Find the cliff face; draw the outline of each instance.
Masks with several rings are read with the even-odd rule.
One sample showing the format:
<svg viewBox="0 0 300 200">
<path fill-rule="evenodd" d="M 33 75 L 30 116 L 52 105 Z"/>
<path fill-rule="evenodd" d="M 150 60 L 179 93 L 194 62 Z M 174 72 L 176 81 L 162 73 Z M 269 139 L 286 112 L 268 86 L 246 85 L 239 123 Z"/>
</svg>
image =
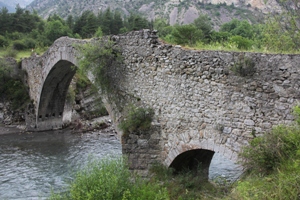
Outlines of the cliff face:
<svg viewBox="0 0 300 200">
<path fill-rule="evenodd" d="M 151 20 L 158 18 L 164 18 L 168 20 L 170 24 L 176 24 L 174 23 L 184 24 L 193 22 L 200 14 L 208 14 L 216 24 L 226 22 L 234 18 L 248 19 L 252 21 L 259 18 L 259 14 L 273 12 L 277 12 L 281 10 L 279 4 L 274 0 L 193 0 L 108 0 L 87 0 L 83 1 L 79 0 L 71 0 L 67 1 L 63 0 L 35 0 L 26 8 L 29 9 L 36 10 L 42 17 L 46 18 L 50 15 L 55 13 L 65 18 L 69 15 L 77 16 L 82 14 L 85 10 L 92 10 L 96 15 L 99 11 L 103 11 L 108 8 L 119 11 L 125 15 L 129 15 L 129 13 L 139 13 Z"/>
</svg>

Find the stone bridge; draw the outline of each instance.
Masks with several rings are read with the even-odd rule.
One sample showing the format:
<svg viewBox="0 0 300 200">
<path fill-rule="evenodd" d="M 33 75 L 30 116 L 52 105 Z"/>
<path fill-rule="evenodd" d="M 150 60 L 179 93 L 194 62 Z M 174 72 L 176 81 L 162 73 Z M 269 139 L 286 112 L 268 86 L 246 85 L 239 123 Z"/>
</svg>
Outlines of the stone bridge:
<svg viewBox="0 0 300 200">
<path fill-rule="evenodd" d="M 124 77 L 118 87 L 124 97 L 130 100 L 120 107 L 130 104 L 142 105 L 153 108 L 155 112 L 155 118 L 150 132 L 143 134 L 132 134 L 121 138 L 123 153 L 128 155 L 131 168 L 146 173 L 149 166 L 155 162 L 160 162 L 179 170 L 185 167 L 193 168 L 196 163 L 202 163 L 203 169 L 208 169 L 213 153 L 217 152 L 232 160 L 236 161 L 241 148 L 249 142 L 252 138 L 268 132 L 274 125 L 292 123 L 293 119 L 292 108 L 299 103 L 300 95 L 300 55 L 294 55 L 232 52 L 193 50 L 171 45 L 158 41 L 154 33 L 144 30 L 111 37 L 120 49 L 125 60 L 121 70 Z M 78 58 L 74 44 L 90 42 L 63 37 L 57 40 L 44 55 L 31 57 L 23 60 L 22 67 L 27 73 L 27 82 L 30 89 L 30 96 L 32 100 L 32 107 L 28 109 L 27 125 L 29 130 L 45 130 L 61 128 L 63 123 L 64 105 L 69 84 L 76 70 L 74 66 L 78 65 Z M 107 109 L 116 124 L 122 116 L 122 112 L 115 102 L 106 102 Z"/>
</svg>

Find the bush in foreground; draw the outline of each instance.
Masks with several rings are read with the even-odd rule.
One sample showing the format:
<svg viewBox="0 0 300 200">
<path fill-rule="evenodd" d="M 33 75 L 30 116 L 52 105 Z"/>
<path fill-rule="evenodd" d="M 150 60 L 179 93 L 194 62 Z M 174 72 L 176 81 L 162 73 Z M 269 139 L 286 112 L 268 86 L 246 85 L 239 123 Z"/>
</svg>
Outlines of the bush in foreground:
<svg viewBox="0 0 300 200">
<path fill-rule="evenodd" d="M 299 199 L 300 195 L 300 123 L 299 119 L 300 113 L 300 109 L 298 105 L 294 110 L 296 115 L 296 124 L 292 126 L 280 126 L 274 129 L 271 133 L 267 134 L 260 138 L 256 138 L 251 142 L 249 147 L 246 147 L 241 156 L 245 159 L 244 164 L 250 171 L 248 175 L 242 180 L 238 182 L 229 199 L 249 199 L 253 200 L 268 199 L 272 200 L 291 199 Z"/>
<path fill-rule="evenodd" d="M 143 199 L 152 200 L 169 200 L 167 190 L 157 183 L 149 183 L 130 172 L 127 163 L 121 158 L 106 158 L 108 159 L 90 161 L 86 167 L 77 173 L 75 180 L 71 183 L 67 192 L 63 194 L 54 194 L 49 198 L 52 200 L 66 199 L 79 200 L 128 200 L 145 200 Z"/>
</svg>

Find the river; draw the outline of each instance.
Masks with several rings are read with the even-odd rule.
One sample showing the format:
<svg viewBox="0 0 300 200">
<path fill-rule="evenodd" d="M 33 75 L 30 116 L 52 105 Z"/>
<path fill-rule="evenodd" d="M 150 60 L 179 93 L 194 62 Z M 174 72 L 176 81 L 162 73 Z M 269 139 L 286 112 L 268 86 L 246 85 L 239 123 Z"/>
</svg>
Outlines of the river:
<svg viewBox="0 0 300 200">
<path fill-rule="evenodd" d="M 118 139 L 109 131 L 104 129 L 100 131 L 90 132 L 82 134 L 73 134 L 69 131 L 55 131 L 31 133 L 13 133 L 0 135 L 0 200 L 37 200 L 44 199 L 49 196 L 52 190 L 57 192 L 64 190 L 73 177 L 75 172 L 86 164 L 91 157 L 98 158 L 103 158 L 109 155 L 121 155 L 121 145 Z M 232 180 L 237 178 L 241 171 L 239 167 L 230 161 L 215 153 L 210 169 L 210 179 L 221 177 Z"/>
</svg>

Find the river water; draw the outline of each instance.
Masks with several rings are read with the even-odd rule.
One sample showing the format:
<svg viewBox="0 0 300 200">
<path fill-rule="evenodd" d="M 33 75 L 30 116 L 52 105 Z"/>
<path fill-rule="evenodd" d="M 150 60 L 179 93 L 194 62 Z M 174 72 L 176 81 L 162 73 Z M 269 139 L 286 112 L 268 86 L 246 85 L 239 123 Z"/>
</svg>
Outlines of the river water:
<svg viewBox="0 0 300 200">
<path fill-rule="evenodd" d="M 73 177 L 75 172 L 82 167 L 92 158 L 103 158 L 109 155 L 121 155 L 121 145 L 118 139 L 112 134 L 106 130 L 92 132 L 81 134 L 73 134 L 69 131 L 58 131 L 31 133 L 13 133 L 2 135 L 0 134 L 0 200 L 35 200 L 44 199 L 49 196 L 52 190 L 57 192 L 64 190 Z M 215 153 L 210 169 L 210 180 L 220 176 L 229 179 L 236 179 L 241 171 L 237 165 Z"/>
</svg>

